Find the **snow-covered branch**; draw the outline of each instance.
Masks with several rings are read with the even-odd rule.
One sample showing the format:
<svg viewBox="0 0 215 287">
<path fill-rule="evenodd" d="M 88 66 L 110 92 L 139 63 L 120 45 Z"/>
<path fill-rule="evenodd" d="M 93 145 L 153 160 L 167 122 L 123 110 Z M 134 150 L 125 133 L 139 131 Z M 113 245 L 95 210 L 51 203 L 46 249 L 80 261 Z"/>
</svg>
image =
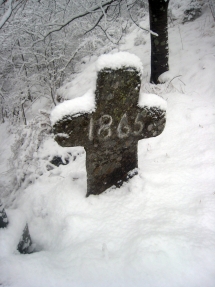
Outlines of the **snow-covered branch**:
<svg viewBox="0 0 215 287">
<path fill-rule="evenodd" d="M 142 30 L 143 30 L 150 33 L 150 34 L 154 36 L 158 36 L 158 34 L 150 30 L 140 26 L 134 19 L 130 11 L 130 7 L 129 7 L 131 4 L 128 4 L 127 0 L 126 2 L 127 8 L 130 18 L 135 25 Z M 132 4 L 133 6 L 135 2 L 133 3 Z"/>
<path fill-rule="evenodd" d="M 103 8 L 111 4 L 116 1 L 120 3 L 122 1 L 118 0 L 107 0 L 109 1 L 102 2 L 98 4 L 93 6 L 90 10 L 87 10 L 76 15 L 71 18 L 65 22 L 59 25 L 58 24 L 54 24 L 54 25 L 58 25 L 59 27 L 53 29 L 47 32 L 44 36 L 44 38 L 45 38 L 54 32 L 60 31 L 61 30 L 66 26 L 72 22 L 78 19 L 88 15 L 93 12 L 97 11 L 101 9 L 101 7 Z"/>
<path fill-rule="evenodd" d="M 0 21 L 0 30 L 3 27 L 8 20 L 12 14 L 13 10 L 14 10 L 23 2 L 24 2 L 23 0 L 17 1 L 16 2 L 13 0 L 9 0 L 8 2 L 8 6 L 7 10 L 1 18 Z M 1 0 L 0 3 L 0 7 L 3 4 L 7 3 L 6 2 L 5 0 Z"/>
</svg>

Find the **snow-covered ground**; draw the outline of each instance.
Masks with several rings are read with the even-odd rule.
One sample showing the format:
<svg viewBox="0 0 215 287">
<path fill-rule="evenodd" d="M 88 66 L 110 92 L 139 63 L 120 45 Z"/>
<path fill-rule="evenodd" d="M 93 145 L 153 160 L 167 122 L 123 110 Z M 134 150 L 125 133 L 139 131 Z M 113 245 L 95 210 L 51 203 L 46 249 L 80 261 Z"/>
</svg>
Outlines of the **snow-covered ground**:
<svg viewBox="0 0 215 287">
<path fill-rule="evenodd" d="M 201 17 L 192 22 L 170 26 L 169 31 L 170 57 L 170 71 L 163 76 L 166 83 L 156 87 L 147 83 L 149 76 L 150 50 L 149 35 L 139 31 L 134 27 L 118 49 L 136 54 L 142 60 L 144 68 L 142 91 L 161 95 L 167 102 L 167 123 L 164 131 L 160 136 L 140 141 L 138 147 L 139 174 L 119 189 L 114 189 L 97 196 L 85 197 L 86 187 L 85 155 L 82 148 L 65 148 L 72 153 L 72 159 L 68 165 L 57 167 L 45 173 L 25 189 L 17 193 L 15 207 L 6 209 L 10 223 L 6 229 L 0 230 L 0 286 L 9 287 L 82 287 L 94 286 L 105 287 L 139 287 L 215 287 L 215 68 L 215 24 L 209 9 L 206 6 Z M 60 91 L 67 97 L 79 96 L 88 90 L 95 75 L 95 61 L 91 59 L 82 74 Z M 37 252 L 27 255 L 20 255 L 16 248 L 26 221 Z M 9 145 L 14 138 L 6 139 L 5 124 L 0 127 L 4 140 L 1 146 L 1 172 L 8 171 L 6 157 L 10 158 Z M 65 153 L 65 149 L 58 146 L 53 139 L 48 139 L 37 153 L 41 158 L 48 154 Z M 143 44 L 134 46 L 135 39 L 140 36 L 144 38 Z M 143 26 L 148 22 L 144 19 Z"/>
</svg>

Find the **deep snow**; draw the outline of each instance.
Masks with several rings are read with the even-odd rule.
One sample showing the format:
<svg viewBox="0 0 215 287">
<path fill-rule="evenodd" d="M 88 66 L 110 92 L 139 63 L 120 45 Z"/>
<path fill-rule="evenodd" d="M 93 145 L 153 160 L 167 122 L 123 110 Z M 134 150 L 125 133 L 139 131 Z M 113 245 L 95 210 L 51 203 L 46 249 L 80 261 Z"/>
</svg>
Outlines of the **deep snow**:
<svg viewBox="0 0 215 287">
<path fill-rule="evenodd" d="M 215 96 L 215 23 L 207 6 L 202 16 L 193 22 L 169 26 L 170 55 L 170 71 L 163 76 L 166 84 L 155 86 L 148 84 L 150 54 L 149 35 L 139 31 L 134 27 L 119 48 L 137 55 L 144 65 L 142 92 L 161 95 L 167 102 L 167 122 L 164 132 L 158 137 L 139 141 L 138 150 L 139 174 L 119 189 L 113 189 L 98 196 L 85 197 L 86 187 L 85 155 L 83 148 L 65 148 L 75 156 L 68 165 L 57 167 L 44 173 L 35 183 L 20 191 L 16 199 L 16 208 L 6 209 L 10 223 L 7 229 L 0 230 L 0 281 L 2 286 L 25 287 L 69 287 L 73 286 L 160 287 L 215 287 L 215 281 Z M 85 93 L 88 89 L 95 71 L 94 60 L 89 60 L 84 71 L 74 81 L 61 89 L 62 94 L 67 93 L 66 97 L 71 98 Z M 37 252 L 29 255 L 20 255 L 15 249 L 27 220 Z M 65 149 L 56 144 L 52 139 L 48 139 L 38 152 L 41 158 L 50 154 L 65 153 Z M 137 46 L 133 45 L 137 36 L 142 36 L 145 40 L 144 44 Z M 6 125 L 1 125 L 1 135 L 4 131 Z M 0 148 L 7 151 L 5 142 Z M 143 25 L 147 23 L 148 19 L 144 19 Z"/>
</svg>

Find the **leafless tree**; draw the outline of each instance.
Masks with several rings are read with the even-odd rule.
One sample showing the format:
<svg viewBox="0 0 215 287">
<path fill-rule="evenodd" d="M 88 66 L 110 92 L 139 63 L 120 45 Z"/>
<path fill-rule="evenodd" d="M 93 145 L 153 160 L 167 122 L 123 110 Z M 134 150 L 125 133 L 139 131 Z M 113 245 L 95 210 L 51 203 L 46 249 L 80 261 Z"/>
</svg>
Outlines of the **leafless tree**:
<svg viewBox="0 0 215 287">
<path fill-rule="evenodd" d="M 59 1 L 53 0 L 0 0 L 0 47 L 0 58 L 1 62 L 0 75 L 1 110 L 3 115 L 10 115 L 23 118 L 23 122 L 27 123 L 25 113 L 39 97 L 49 97 L 52 104 L 56 105 L 56 92 L 68 75 L 76 71 L 76 64 L 85 56 L 90 54 L 107 52 L 118 44 L 126 30 L 129 21 L 139 26 L 137 12 L 142 4 L 143 10 L 147 5 L 147 0 L 93 0 L 89 1 L 83 0 L 63 0 Z M 150 30 L 152 42 L 152 59 L 151 82 L 157 83 L 158 75 L 168 68 L 168 41 L 166 24 L 168 1 L 163 0 L 159 2 L 155 0 L 149 0 L 150 14 Z M 155 7 L 164 7 L 164 12 Z"/>
</svg>

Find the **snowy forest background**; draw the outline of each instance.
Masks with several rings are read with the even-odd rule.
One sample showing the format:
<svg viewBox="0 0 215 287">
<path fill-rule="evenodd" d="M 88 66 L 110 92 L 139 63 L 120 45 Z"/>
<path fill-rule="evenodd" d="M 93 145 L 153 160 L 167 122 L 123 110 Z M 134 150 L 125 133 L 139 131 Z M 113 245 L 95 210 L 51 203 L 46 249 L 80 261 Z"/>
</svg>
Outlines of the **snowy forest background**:
<svg viewBox="0 0 215 287">
<path fill-rule="evenodd" d="M 143 0 L 129 1 L 114 1 L 110 9 L 102 8 L 99 1 L 45 0 L 0 1 L 0 132 L 1 142 L 0 187 L 1 201 L 7 212 L 10 224 L 7 229 L 1 231 L 0 285 L 7 286 L 136 286 L 162 286 L 213 287 L 215 283 L 215 195 L 215 115 L 214 111 L 215 75 L 215 2 L 211 0 L 170 0 L 168 16 L 169 26 L 170 71 L 164 74 L 159 85 L 150 84 L 150 43 L 148 2 Z M 167 101 L 167 125 L 163 134 L 157 138 L 144 140 L 139 145 L 139 175 L 117 191 L 86 199 L 86 178 L 84 149 L 78 148 L 61 148 L 54 142 L 50 121 L 50 113 L 56 105 L 68 99 L 82 96 L 91 86 L 96 77 L 95 62 L 100 54 L 128 51 L 140 57 L 144 68 L 141 91 L 158 94 Z M 27 221 L 36 252 L 29 255 L 20 255 L 16 248 Z M 52 160 L 59 157 L 62 163 L 58 168 Z"/>
</svg>

